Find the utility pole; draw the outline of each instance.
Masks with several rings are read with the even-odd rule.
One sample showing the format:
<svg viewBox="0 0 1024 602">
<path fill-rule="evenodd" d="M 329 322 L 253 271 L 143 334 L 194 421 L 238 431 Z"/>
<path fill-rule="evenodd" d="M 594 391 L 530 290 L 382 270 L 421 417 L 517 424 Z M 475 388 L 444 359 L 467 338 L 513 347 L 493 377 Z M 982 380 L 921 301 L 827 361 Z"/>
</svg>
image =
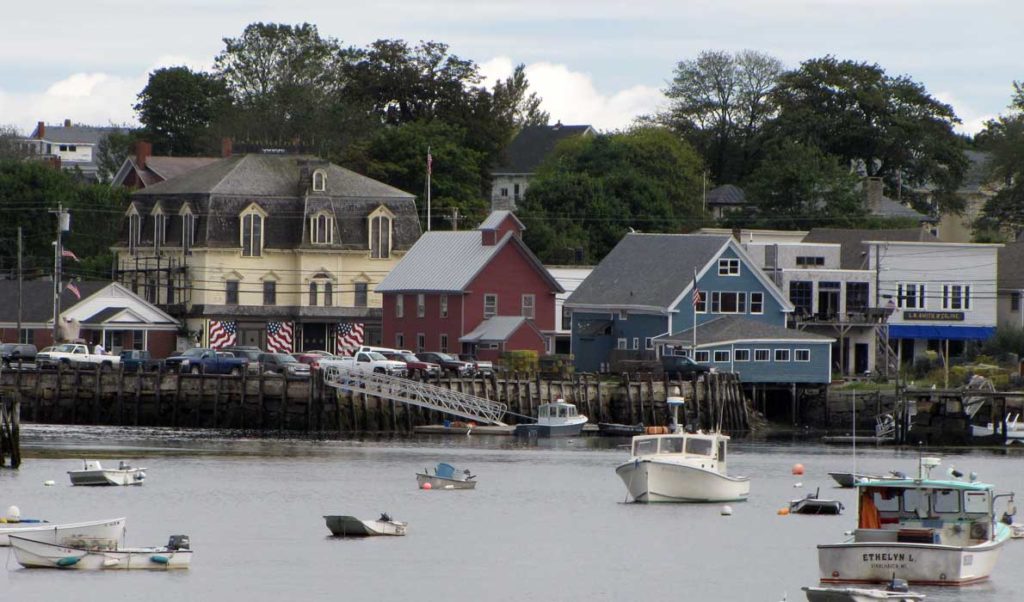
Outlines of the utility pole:
<svg viewBox="0 0 1024 602">
<path fill-rule="evenodd" d="M 62 204 L 59 204 L 57 210 L 50 210 L 49 213 L 56 215 L 56 238 L 54 246 L 55 253 L 54 257 L 53 294 L 53 342 L 55 343 L 59 340 L 60 326 L 59 322 L 60 312 L 60 295 L 62 290 L 61 285 L 62 251 L 62 233 L 70 230 L 70 217 L 68 212 L 64 210 Z"/>
<path fill-rule="evenodd" d="M 449 218 L 452 223 L 453 231 L 458 231 L 458 223 L 460 218 L 459 211 L 457 207 L 452 207 L 452 214 L 450 218 Z"/>
<path fill-rule="evenodd" d="M 432 165 L 432 157 L 429 145 L 427 151 L 426 196 L 427 207 L 426 218 L 426 227 L 427 231 L 431 231 L 431 187 Z"/>
<path fill-rule="evenodd" d="M 17 251 L 18 294 L 17 329 L 17 342 L 21 343 L 22 333 L 23 287 L 23 267 L 22 260 L 23 248 L 22 227 L 19 226 L 17 232 L 17 242 L 18 246 Z"/>
</svg>

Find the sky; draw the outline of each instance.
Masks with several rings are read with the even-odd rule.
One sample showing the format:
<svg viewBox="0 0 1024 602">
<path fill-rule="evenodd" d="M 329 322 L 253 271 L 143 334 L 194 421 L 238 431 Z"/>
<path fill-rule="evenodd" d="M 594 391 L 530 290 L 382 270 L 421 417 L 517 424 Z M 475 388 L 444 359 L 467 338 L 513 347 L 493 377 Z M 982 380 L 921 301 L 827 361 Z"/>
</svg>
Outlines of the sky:
<svg viewBox="0 0 1024 602">
<path fill-rule="evenodd" d="M 380 38 L 441 41 L 449 44 L 452 53 L 477 62 L 488 81 L 508 75 L 515 64 L 525 63 L 529 81 L 553 119 L 568 124 L 590 124 L 604 131 L 626 127 L 638 116 L 655 112 L 666 105 L 662 92 L 679 60 L 694 59 L 702 50 L 756 50 L 779 58 L 788 68 L 808 59 L 827 55 L 879 64 L 891 75 L 907 75 L 955 109 L 963 132 L 976 133 L 987 120 L 1006 110 L 1013 80 L 1024 80 L 1023 2 L 1012 0 L 549 0 L 490 1 L 486 0 L 349 1 L 345 0 L 92 0 L 49 0 L 43 5 L 17 0 L 5 0 L 0 15 L 0 125 L 13 125 L 28 135 L 39 120 L 54 124 L 66 119 L 89 125 L 138 124 L 132 106 L 154 68 L 181 65 L 207 70 L 222 49 L 224 37 L 238 37 L 249 22 L 314 23 L 322 34 L 360 47 Z"/>
</svg>

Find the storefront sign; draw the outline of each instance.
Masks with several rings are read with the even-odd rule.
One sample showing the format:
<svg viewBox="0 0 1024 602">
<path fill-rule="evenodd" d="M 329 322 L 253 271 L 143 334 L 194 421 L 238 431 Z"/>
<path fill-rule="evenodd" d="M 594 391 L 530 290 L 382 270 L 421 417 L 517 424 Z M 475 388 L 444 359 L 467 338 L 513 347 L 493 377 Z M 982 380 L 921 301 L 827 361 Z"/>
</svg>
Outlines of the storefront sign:
<svg viewBox="0 0 1024 602">
<path fill-rule="evenodd" d="M 964 312 L 946 311 L 923 311 L 905 310 L 903 313 L 903 319 L 909 321 L 946 321 L 950 322 L 957 321 L 964 321 L 965 317 Z"/>
</svg>

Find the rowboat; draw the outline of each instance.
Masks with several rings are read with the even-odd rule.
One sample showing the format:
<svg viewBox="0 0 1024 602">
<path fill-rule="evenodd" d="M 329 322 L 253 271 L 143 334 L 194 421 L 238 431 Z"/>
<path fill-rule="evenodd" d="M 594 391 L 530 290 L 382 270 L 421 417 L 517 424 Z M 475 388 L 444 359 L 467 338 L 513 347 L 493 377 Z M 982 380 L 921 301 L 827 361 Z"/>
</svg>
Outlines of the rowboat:
<svg viewBox="0 0 1024 602">
<path fill-rule="evenodd" d="M 803 498 L 791 501 L 789 510 L 791 514 L 833 515 L 837 515 L 841 513 L 844 508 L 843 504 L 838 500 L 820 499 L 818 490 L 812 494 L 808 494 Z"/>
<path fill-rule="evenodd" d="M 115 546 L 89 546 L 57 545 L 14 536 L 10 536 L 11 544 L 17 562 L 27 568 L 51 568 L 81 570 L 112 570 L 145 569 L 154 570 L 185 569 L 189 567 L 192 555 L 188 536 L 173 535 L 167 546 L 159 547 L 119 548 Z"/>
<path fill-rule="evenodd" d="M 51 544 L 62 544 L 116 546 L 124 536 L 126 517 L 111 519 L 72 523 L 13 523 L 9 522 L 0 524 L 0 546 L 10 546 L 9 536 L 14 536 Z"/>
<path fill-rule="evenodd" d="M 363 520 L 353 516 L 327 515 L 323 517 L 328 528 L 334 536 L 341 537 L 387 536 L 405 536 L 407 529 L 407 523 L 392 520 L 388 513 L 382 513 L 380 518 L 376 520 Z"/>
<path fill-rule="evenodd" d="M 434 474 L 430 474 L 426 468 L 423 473 L 417 473 L 417 479 L 418 487 L 422 489 L 475 489 L 476 482 L 475 477 L 468 469 L 460 472 L 452 465 L 445 463 L 438 463 L 434 469 Z"/>
<path fill-rule="evenodd" d="M 923 600 L 925 595 L 909 591 L 906 581 L 899 579 L 894 579 L 885 590 L 848 587 L 803 587 L 802 589 L 806 594 L 808 602 L 874 602 L 878 601 L 901 602 L 913 602 Z"/>
<path fill-rule="evenodd" d="M 72 485 L 83 486 L 112 486 L 141 485 L 146 476 L 144 468 L 133 468 L 122 460 L 117 469 L 103 468 L 99 460 L 85 460 L 83 469 L 68 472 Z"/>
</svg>

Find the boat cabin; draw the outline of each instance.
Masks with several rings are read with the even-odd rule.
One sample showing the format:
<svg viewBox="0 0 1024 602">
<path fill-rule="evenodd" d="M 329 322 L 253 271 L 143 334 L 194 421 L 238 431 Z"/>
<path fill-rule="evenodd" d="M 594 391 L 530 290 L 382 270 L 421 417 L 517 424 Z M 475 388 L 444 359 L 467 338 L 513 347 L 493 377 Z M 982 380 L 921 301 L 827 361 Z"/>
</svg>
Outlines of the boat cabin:
<svg viewBox="0 0 1024 602">
<path fill-rule="evenodd" d="M 559 400 L 555 402 L 543 404 L 538 407 L 538 416 L 540 420 L 551 419 L 558 419 L 575 418 L 579 416 L 578 411 L 575 405 Z"/>
<path fill-rule="evenodd" d="M 636 458 L 659 455 L 669 455 L 681 459 L 708 460 L 712 463 L 717 462 L 718 470 L 725 472 L 726 453 L 728 436 L 717 434 L 670 434 L 666 435 L 646 435 L 632 437 L 632 456 Z"/>
<path fill-rule="evenodd" d="M 937 480 L 906 479 L 902 480 L 858 481 L 858 527 L 854 533 L 854 542 L 895 542 L 937 544 L 959 546 L 975 545 L 994 538 L 993 486 L 984 483 Z"/>
</svg>

